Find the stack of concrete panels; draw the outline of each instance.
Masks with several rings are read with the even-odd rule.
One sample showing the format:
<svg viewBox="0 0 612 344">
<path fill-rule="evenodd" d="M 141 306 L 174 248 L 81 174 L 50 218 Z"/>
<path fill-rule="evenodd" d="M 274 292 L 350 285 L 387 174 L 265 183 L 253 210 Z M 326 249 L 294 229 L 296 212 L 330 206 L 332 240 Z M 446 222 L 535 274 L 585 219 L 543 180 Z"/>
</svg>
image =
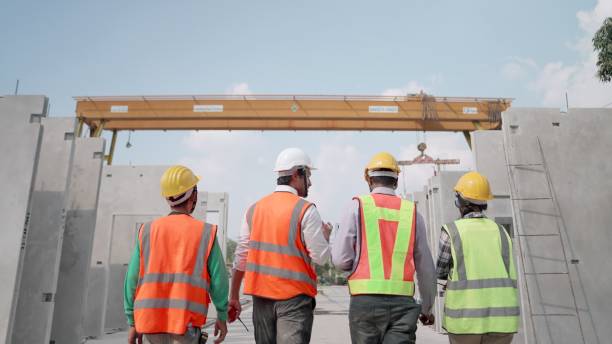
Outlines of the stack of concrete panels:
<svg viewBox="0 0 612 344">
<path fill-rule="evenodd" d="M 44 118 L 41 122 L 43 129 L 43 135 L 34 182 L 34 187 L 30 202 L 31 211 L 30 224 L 26 240 L 17 306 L 13 328 L 12 343 L 49 342 L 61 252 L 65 223 L 66 196 L 74 146 L 74 132 L 76 124 L 75 118 Z"/>
<path fill-rule="evenodd" d="M 90 264 L 98 198 L 104 153 L 104 140 L 100 138 L 76 138 L 67 204 L 65 227 L 62 248 L 59 278 L 57 284 L 57 288 L 50 343 L 75 344 L 81 343 L 83 336 L 82 317 L 87 285 L 87 276 Z"/>
<path fill-rule="evenodd" d="M 612 160 L 608 158 L 612 144 L 612 109 L 571 109 L 568 114 L 560 114 L 556 109 L 512 109 L 503 115 L 504 144 L 508 165 L 510 190 L 520 253 L 521 268 L 525 276 L 522 297 L 526 343 L 606 343 L 612 336 L 612 328 L 608 325 L 612 314 L 610 298 L 612 266 L 604 263 L 608 258 L 612 240 L 608 227 L 612 220 L 610 209 L 612 202 Z"/>
<path fill-rule="evenodd" d="M 159 181 L 167 166 L 104 166 L 98 206 L 98 212 L 88 284 L 87 299 L 84 316 L 85 320 L 85 335 L 91 337 L 99 337 L 104 333 L 126 328 L 127 325 L 123 310 L 123 282 L 128 263 L 135 243 L 138 228 L 144 223 L 169 213 L 168 205 L 160 195 L 159 188 Z M 224 241 L 227 215 L 227 194 L 214 194 L 210 199 L 208 193 L 200 191 L 198 202 L 194 215 L 197 219 L 206 220 L 207 211 L 218 212 L 218 219 L 225 223 L 220 223 L 219 238 Z"/>
<path fill-rule="evenodd" d="M 205 201 L 205 203 L 201 202 L 201 205 L 206 213 L 205 218 L 207 221 L 218 226 L 218 230 L 217 239 L 222 251 L 224 259 L 226 258 L 227 228 L 228 207 L 229 203 L 229 193 L 214 193 L 208 192 Z"/>
<path fill-rule="evenodd" d="M 466 171 L 441 171 L 438 175 L 433 177 L 428 181 L 427 192 L 428 208 L 427 212 L 428 216 L 428 240 L 434 261 L 437 259 L 439 247 L 438 247 L 441 228 L 444 224 L 451 222 L 459 218 L 459 213 L 454 205 L 455 193 L 453 189 L 457 181 Z M 438 287 L 438 296 L 435 301 L 433 312 L 437 320 L 434 326 L 437 332 L 442 332 L 441 322 L 444 306 L 444 299 L 441 287 Z"/>
<path fill-rule="evenodd" d="M 11 330 L 19 292 L 19 278 L 25 246 L 25 241 L 29 227 L 31 196 L 40 147 L 42 132 L 40 123 L 41 117 L 46 117 L 47 98 L 43 96 L 26 96 L 16 97 L 0 97 L 0 142 L 2 161 L 0 165 L 0 190 L 2 190 L 2 205 L 0 209 L 3 225 L 0 234 L 0 251 L 2 255 L 0 262 L 0 311 L 0 342 L 9 342 L 12 337 Z"/>
</svg>

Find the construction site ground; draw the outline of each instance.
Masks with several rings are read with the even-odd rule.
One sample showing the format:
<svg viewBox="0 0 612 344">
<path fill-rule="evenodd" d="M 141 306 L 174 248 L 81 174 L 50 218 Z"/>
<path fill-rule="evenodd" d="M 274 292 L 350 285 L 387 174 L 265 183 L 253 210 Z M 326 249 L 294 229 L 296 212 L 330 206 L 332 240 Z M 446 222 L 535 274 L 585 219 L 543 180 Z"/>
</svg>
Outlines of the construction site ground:
<svg viewBox="0 0 612 344">
<path fill-rule="evenodd" d="M 316 344 L 325 344 L 350 343 L 348 319 L 349 294 L 346 286 L 326 286 L 320 288 L 317 300 L 311 343 Z M 229 332 L 224 343 L 237 344 L 254 343 L 252 317 L 252 309 L 249 302 L 244 307 L 241 317 L 249 331 L 249 333 L 241 323 L 237 321 L 229 325 Z M 424 326 L 419 326 L 417 333 L 417 343 L 439 344 L 448 343 L 447 336 L 434 332 L 431 328 Z M 93 339 L 86 342 L 89 344 L 123 344 L 127 342 L 127 332 L 124 331 L 106 335 L 99 339 Z M 207 331 L 212 333 L 212 325 L 215 319 L 209 319 Z"/>
</svg>

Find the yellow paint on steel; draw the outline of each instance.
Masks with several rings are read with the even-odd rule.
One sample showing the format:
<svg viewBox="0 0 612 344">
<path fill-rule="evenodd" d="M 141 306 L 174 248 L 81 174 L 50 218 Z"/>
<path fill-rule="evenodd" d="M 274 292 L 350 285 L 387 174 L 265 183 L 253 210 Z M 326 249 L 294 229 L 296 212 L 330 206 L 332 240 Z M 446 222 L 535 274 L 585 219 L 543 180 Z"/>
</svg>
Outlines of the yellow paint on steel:
<svg viewBox="0 0 612 344">
<path fill-rule="evenodd" d="M 428 95 L 419 94 L 404 96 L 312 96 L 303 95 L 185 96 L 87 97 L 77 97 L 76 115 L 91 127 L 109 130 L 189 130 L 193 129 L 244 130 L 367 130 L 428 131 L 470 131 L 478 129 L 495 129 L 500 127 L 499 114 L 510 106 L 512 99 L 501 98 L 435 97 Z"/>
</svg>

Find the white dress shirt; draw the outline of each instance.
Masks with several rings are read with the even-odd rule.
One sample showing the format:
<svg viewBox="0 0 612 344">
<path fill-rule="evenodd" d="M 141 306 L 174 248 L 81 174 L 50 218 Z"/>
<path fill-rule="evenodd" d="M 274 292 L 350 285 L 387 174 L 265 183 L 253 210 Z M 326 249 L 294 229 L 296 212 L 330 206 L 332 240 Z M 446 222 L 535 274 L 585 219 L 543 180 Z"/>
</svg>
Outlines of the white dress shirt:
<svg viewBox="0 0 612 344">
<path fill-rule="evenodd" d="M 322 229 L 323 223 L 319 214 L 314 204 L 306 210 L 301 222 L 302 237 L 310 258 L 313 262 L 319 265 L 323 265 L 328 262 L 330 255 L 330 250 L 329 243 L 325 239 Z M 240 271 L 245 271 L 251 231 L 246 218 L 247 214 L 245 213 L 242 223 L 237 247 L 235 253 L 233 268 Z M 289 192 L 298 195 L 297 190 L 290 186 L 286 185 L 277 185 L 275 192 Z"/>
</svg>

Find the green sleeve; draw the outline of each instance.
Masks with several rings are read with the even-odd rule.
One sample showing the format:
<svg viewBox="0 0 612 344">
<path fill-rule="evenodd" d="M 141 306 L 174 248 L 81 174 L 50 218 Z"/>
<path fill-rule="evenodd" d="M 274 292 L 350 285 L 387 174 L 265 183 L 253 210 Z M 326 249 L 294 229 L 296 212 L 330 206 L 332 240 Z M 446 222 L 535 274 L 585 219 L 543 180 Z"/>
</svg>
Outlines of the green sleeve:
<svg viewBox="0 0 612 344">
<path fill-rule="evenodd" d="M 228 301 L 229 283 L 225 264 L 221 250 L 216 238 L 211 251 L 208 261 L 208 270 L 210 278 L 210 295 L 213 303 L 217 311 L 218 319 L 223 321 L 227 320 Z"/>
<path fill-rule="evenodd" d="M 140 253 L 139 242 L 140 241 L 136 240 L 136 245 L 129 263 L 125 278 L 124 285 L 124 311 L 128 321 L 128 326 L 134 326 L 133 307 L 134 303 L 135 293 L 137 286 L 139 274 L 140 264 Z"/>
</svg>

